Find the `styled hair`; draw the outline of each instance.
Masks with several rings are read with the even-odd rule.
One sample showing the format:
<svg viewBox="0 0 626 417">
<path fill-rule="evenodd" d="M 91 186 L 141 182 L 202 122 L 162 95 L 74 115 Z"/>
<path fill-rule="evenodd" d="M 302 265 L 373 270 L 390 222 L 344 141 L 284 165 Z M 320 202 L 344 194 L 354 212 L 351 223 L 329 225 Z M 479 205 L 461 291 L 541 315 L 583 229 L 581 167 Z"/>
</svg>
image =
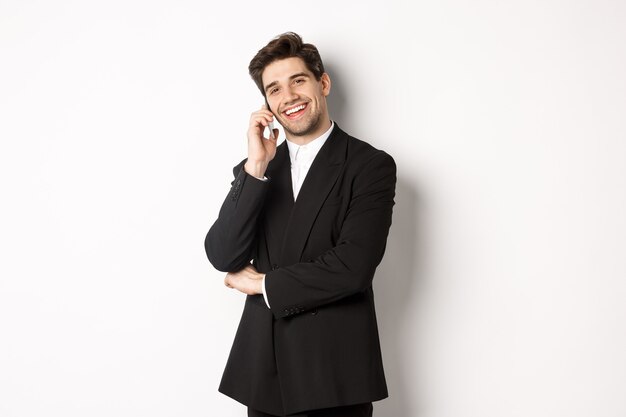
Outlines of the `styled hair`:
<svg viewBox="0 0 626 417">
<path fill-rule="evenodd" d="M 248 68 L 250 75 L 264 97 L 266 96 L 263 86 L 262 77 L 262 73 L 267 66 L 275 61 L 293 57 L 301 58 L 304 62 L 308 70 L 312 72 L 318 82 L 325 71 L 318 49 L 314 45 L 307 43 L 303 43 L 302 38 L 297 34 L 293 32 L 286 32 L 272 39 L 266 46 L 259 50 L 250 63 Z"/>
</svg>

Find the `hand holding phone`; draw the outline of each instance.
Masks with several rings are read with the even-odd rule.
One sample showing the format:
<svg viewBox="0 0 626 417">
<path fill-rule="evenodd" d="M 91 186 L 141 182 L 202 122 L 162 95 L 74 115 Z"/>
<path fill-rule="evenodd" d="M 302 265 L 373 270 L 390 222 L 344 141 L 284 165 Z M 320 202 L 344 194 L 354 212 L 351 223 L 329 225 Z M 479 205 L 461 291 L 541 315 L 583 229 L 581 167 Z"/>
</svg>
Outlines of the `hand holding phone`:
<svg viewBox="0 0 626 417">
<path fill-rule="evenodd" d="M 274 116 L 264 104 L 260 109 L 252 113 L 248 130 L 248 159 L 244 167 L 245 171 L 249 174 L 258 178 L 262 178 L 269 163 L 274 157 L 276 153 L 277 137 L 273 123 Z M 265 128 L 269 128 L 269 134 L 267 138 L 264 135 Z"/>
</svg>

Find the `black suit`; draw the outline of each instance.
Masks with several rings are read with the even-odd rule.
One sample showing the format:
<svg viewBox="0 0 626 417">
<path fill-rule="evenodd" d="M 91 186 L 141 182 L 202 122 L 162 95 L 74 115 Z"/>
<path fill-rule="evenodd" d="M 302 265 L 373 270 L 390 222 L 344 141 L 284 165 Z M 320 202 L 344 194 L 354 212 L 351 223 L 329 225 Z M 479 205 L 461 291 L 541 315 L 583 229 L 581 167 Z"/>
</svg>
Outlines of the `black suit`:
<svg viewBox="0 0 626 417">
<path fill-rule="evenodd" d="M 252 261 L 259 272 L 266 273 L 266 291 L 271 309 L 267 308 L 262 295 L 248 296 L 219 391 L 252 408 L 276 415 L 290 414 L 307 410 L 370 402 L 387 397 L 374 305 L 372 282 L 375 270 L 382 258 L 391 221 L 396 177 L 395 163 L 388 154 L 346 134 L 336 125 L 312 164 L 294 204 L 287 143 L 280 145 L 266 172 L 269 181 L 263 182 L 246 174 L 241 163 L 234 169 L 235 181 L 205 241 L 206 254 L 214 267 L 221 271 L 237 271 Z"/>
</svg>

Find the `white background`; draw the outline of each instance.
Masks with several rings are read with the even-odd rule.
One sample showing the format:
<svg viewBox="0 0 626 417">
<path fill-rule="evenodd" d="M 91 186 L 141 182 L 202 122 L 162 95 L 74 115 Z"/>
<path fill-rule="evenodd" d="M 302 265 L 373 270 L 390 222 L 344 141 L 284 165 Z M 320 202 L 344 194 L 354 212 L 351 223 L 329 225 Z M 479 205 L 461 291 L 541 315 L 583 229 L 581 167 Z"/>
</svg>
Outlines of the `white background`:
<svg viewBox="0 0 626 417">
<path fill-rule="evenodd" d="M 0 1 L 0 228 L 0 416 L 43 416 L 211 416 L 245 416 L 245 407 L 216 391 L 242 309 L 244 296 L 224 287 L 223 274 L 211 269 L 202 242 L 231 184 L 231 168 L 245 156 L 247 118 L 263 101 L 246 71 L 250 58 L 275 35 L 291 29 L 319 47 L 333 82 L 331 116 L 346 131 L 393 155 L 398 165 L 397 201 L 387 254 L 374 281 L 390 398 L 374 405 L 377 417 L 623 417 L 626 413 L 626 46 L 626 3 L 617 0 L 541 1 L 319 1 L 315 2 L 101 1 Z"/>
</svg>

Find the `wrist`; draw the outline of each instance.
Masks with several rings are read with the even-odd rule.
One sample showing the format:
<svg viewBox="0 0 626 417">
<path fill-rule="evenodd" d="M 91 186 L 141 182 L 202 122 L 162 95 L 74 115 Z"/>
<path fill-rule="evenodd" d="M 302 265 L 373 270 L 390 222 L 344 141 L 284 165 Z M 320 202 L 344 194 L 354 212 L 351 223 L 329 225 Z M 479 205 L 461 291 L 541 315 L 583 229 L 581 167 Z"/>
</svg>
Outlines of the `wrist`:
<svg viewBox="0 0 626 417">
<path fill-rule="evenodd" d="M 244 166 L 244 169 L 246 173 L 257 178 L 263 178 L 267 167 L 267 163 L 260 161 L 247 160 Z"/>
</svg>

